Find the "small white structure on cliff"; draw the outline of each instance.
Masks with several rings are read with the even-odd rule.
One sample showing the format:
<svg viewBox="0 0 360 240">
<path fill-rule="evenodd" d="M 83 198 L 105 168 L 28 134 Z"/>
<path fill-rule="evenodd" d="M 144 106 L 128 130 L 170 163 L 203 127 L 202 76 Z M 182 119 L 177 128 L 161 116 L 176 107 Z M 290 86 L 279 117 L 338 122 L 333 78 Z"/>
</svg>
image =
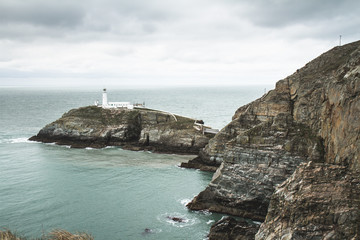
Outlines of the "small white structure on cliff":
<svg viewBox="0 0 360 240">
<path fill-rule="evenodd" d="M 103 108 L 121 108 L 132 109 L 135 107 L 129 102 L 108 102 L 107 93 L 105 88 L 103 89 L 102 104 L 100 105 L 97 100 L 95 103 L 96 106 L 101 106 Z"/>
</svg>

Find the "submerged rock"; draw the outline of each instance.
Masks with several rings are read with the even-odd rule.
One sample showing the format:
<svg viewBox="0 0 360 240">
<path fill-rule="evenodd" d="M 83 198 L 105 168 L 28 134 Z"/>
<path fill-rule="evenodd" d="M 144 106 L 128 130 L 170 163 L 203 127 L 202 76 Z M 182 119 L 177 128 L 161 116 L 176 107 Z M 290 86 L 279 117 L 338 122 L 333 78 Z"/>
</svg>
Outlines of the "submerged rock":
<svg viewBox="0 0 360 240">
<path fill-rule="evenodd" d="M 151 229 L 147 228 L 146 227 L 142 233 L 142 235 L 145 235 L 150 234 L 155 232 Z"/>
<path fill-rule="evenodd" d="M 161 152 L 178 153 L 187 153 L 196 154 L 208 143 L 209 137 L 194 129 L 194 119 L 187 118 L 149 109 L 136 109 L 132 110 L 124 109 L 105 109 L 95 106 L 90 106 L 71 110 L 59 119 L 41 129 L 37 135 L 30 138 L 30 140 L 45 142 L 54 142 L 61 145 L 69 145 L 72 147 L 82 148 L 89 147 L 99 148 L 107 146 L 124 146 L 125 149 L 138 150 L 142 149 Z"/>
<path fill-rule="evenodd" d="M 186 222 L 186 220 L 182 218 L 178 217 L 167 216 L 167 218 L 175 222 L 177 222 L 181 223 Z"/>
</svg>

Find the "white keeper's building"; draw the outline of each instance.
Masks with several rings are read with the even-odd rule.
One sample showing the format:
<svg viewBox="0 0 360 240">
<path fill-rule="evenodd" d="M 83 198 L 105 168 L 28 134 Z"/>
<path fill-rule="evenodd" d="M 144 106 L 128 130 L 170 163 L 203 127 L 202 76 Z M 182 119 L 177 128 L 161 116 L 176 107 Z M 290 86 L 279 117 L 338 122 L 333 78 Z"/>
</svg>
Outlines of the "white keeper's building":
<svg viewBox="0 0 360 240">
<path fill-rule="evenodd" d="M 107 93 L 105 87 L 103 90 L 102 100 L 102 104 L 100 105 L 97 100 L 95 103 L 95 105 L 103 108 L 119 108 L 134 109 L 134 105 L 129 102 L 108 102 Z"/>
</svg>

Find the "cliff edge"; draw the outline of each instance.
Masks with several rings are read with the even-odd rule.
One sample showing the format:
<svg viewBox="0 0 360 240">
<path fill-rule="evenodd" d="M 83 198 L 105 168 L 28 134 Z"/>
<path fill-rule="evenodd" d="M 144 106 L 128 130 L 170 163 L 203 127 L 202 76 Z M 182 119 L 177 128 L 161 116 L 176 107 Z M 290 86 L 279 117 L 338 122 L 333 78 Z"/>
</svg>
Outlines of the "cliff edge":
<svg viewBox="0 0 360 240">
<path fill-rule="evenodd" d="M 359 175 L 353 173 L 360 171 L 360 41 L 334 48 L 310 62 L 290 76 L 276 83 L 276 88 L 253 102 L 238 109 L 230 123 L 217 134 L 201 152 L 196 161 L 213 166 L 219 166 L 209 186 L 189 203 L 188 208 L 196 210 L 204 209 L 264 221 L 256 239 L 326 239 L 336 239 L 340 236 L 346 236 L 345 240 L 359 235 L 359 209 L 342 206 L 340 202 L 335 200 L 338 196 L 336 192 L 316 195 L 297 194 L 295 203 L 293 196 L 299 189 L 311 187 L 319 190 L 323 185 L 316 185 L 316 181 L 324 181 L 330 184 L 344 185 L 343 192 L 354 192 L 343 195 L 346 206 L 358 206 Z M 296 238 L 295 230 L 305 226 L 310 225 L 315 229 L 323 229 L 316 234 L 311 235 L 309 228 L 300 233 L 303 238 Z M 312 171 L 298 170 L 294 173 L 298 166 L 304 167 L 309 161 L 324 172 L 320 174 L 314 167 Z M 326 176 L 334 173 L 332 166 L 339 166 L 342 178 Z M 326 201 L 318 201 L 318 198 L 329 198 L 334 197 L 334 201 L 327 201 L 326 207 L 316 207 Z M 304 211 L 315 211 L 312 215 L 321 217 L 308 218 Z M 339 218 L 347 208 L 350 212 L 348 217 Z M 339 222 L 350 224 L 346 227 L 336 227 Z M 291 190 L 289 185 L 294 186 L 295 181 L 298 185 Z M 301 181 L 303 177 L 314 181 Z M 325 216 L 334 216 L 322 220 L 318 220 Z M 290 177 L 297 180 L 284 181 Z M 305 171 L 307 176 L 300 175 Z M 328 189 L 335 191 L 341 188 Z M 340 212 L 333 215 L 329 212 Z M 351 223 L 350 219 L 357 221 Z"/>
<path fill-rule="evenodd" d="M 42 128 L 37 135 L 30 138 L 30 140 L 43 142 L 47 143 L 52 142 L 62 145 L 70 145 L 71 147 L 80 148 L 90 147 L 99 148 L 107 146 L 121 146 L 127 149 L 134 150 L 142 150 L 142 149 L 160 152 L 196 154 L 208 143 L 210 137 L 194 129 L 194 119 L 188 118 L 150 109 L 133 109 L 133 110 L 117 108 L 107 109 L 95 106 L 89 106 L 71 110 L 55 121 Z"/>
</svg>

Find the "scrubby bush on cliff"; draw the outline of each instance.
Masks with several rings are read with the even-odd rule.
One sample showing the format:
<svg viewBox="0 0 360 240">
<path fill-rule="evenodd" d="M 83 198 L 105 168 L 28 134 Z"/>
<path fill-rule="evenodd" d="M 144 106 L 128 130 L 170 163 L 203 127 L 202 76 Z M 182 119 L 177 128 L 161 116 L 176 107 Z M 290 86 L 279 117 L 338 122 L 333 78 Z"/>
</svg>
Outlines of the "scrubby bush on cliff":
<svg viewBox="0 0 360 240">
<path fill-rule="evenodd" d="M 73 234 L 64 230 L 53 230 L 53 231 L 49 233 L 49 234 L 38 239 L 36 240 L 94 240 L 94 238 L 90 235 L 86 233 L 79 233 Z M 3 229 L 5 230 L 0 230 L 0 240 L 27 240 L 27 238 L 22 237 L 15 233 L 7 229 Z M 31 240 L 35 240 L 37 239 L 33 239 Z"/>
</svg>

